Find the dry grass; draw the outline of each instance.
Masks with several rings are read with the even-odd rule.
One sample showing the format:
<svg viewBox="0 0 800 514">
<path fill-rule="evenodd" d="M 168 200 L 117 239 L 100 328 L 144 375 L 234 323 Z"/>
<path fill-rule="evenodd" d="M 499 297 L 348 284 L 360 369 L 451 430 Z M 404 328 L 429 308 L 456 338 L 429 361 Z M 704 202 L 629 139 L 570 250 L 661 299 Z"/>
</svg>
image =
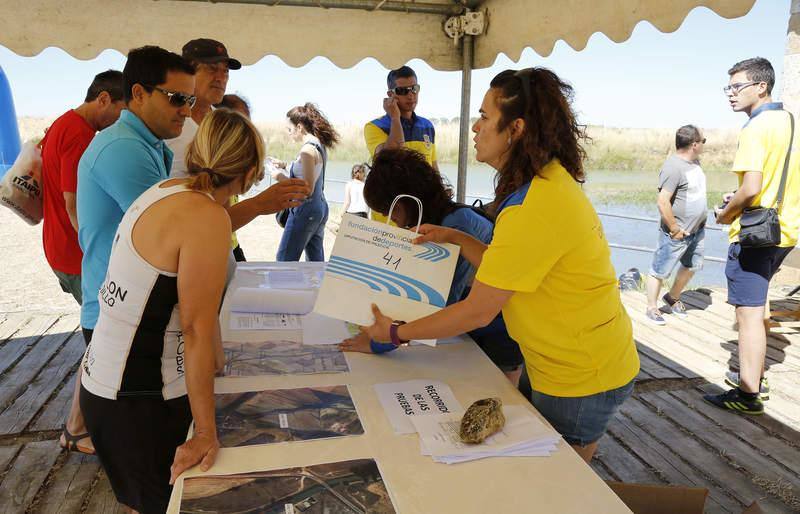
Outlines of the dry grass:
<svg viewBox="0 0 800 514">
<path fill-rule="evenodd" d="M 586 170 L 609 170 L 635 172 L 657 170 L 674 147 L 674 131 L 670 129 L 615 128 L 596 126 L 589 126 L 587 131 L 592 141 L 585 146 L 588 154 Z M 703 159 L 703 168 L 708 171 L 720 171 L 729 169 L 736 147 L 737 129 L 716 129 L 705 132 L 708 142 Z M 363 138 L 363 123 L 348 123 L 335 126 L 341 135 L 341 142 L 331 153 L 331 158 L 338 161 L 357 162 L 367 160 L 369 156 Z M 269 154 L 284 159 L 294 158 L 298 145 L 288 140 L 284 122 L 257 123 L 268 144 Z M 438 159 L 440 163 L 456 163 L 458 154 L 458 124 L 452 121 L 436 120 Z M 24 140 L 40 138 L 44 130 L 53 120 L 43 118 L 19 118 L 20 134 Z M 470 141 L 469 150 L 470 163 L 475 163 L 474 150 Z"/>
</svg>

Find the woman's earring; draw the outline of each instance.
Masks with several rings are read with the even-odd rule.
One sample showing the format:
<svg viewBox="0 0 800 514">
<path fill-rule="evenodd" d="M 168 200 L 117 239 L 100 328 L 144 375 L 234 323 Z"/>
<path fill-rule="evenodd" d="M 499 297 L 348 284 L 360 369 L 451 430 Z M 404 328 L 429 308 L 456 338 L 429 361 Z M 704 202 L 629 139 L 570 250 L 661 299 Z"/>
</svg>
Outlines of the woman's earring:
<svg viewBox="0 0 800 514">
<path fill-rule="evenodd" d="M 512 145 L 512 138 L 509 135 L 507 142 L 509 147 L 510 146 Z"/>
</svg>

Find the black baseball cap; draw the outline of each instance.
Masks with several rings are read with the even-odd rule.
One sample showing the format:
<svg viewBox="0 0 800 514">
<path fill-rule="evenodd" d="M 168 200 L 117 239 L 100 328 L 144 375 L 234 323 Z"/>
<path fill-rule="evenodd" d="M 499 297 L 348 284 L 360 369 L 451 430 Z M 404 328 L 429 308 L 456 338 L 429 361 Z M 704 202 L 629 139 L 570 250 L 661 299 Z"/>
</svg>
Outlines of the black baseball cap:
<svg viewBox="0 0 800 514">
<path fill-rule="evenodd" d="M 186 59 L 206 63 L 210 63 L 227 62 L 229 70 L 237 70 L 242 67 L 241 62 L 228 56 L 227 49 L 222 43 L 211 39 L 201 38 L 192 40 L 185 44 L 182 49 L 182 56 Z"/>
</svg>

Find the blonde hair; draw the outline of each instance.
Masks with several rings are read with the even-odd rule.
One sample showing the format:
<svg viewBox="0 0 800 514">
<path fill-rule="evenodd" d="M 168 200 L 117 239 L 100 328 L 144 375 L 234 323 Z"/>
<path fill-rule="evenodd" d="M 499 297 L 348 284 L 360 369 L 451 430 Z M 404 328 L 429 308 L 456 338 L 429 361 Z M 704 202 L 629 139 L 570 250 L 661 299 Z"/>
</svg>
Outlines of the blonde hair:
<svg viewBox="0 0 800 514">
<path fill-rule="evenodd" d="M 209 113 L 200 124 L 196 135 L 187 150 L 186 157 L 187 168 L 191 179 L 188 186 L 193 190 L 209 193 L 218 188 L 228 184 L 239 177 L 244 177 L 250 170 L 255 169 L 255 174 L 249 183 L 245 183 L 242 193 L 246 192 L 255 182 L 264 178 L 264 168 L 265 146 L 262 137 L 251 121 L 239 113 L 225 108 L 220 108 Z"/>
</svg>

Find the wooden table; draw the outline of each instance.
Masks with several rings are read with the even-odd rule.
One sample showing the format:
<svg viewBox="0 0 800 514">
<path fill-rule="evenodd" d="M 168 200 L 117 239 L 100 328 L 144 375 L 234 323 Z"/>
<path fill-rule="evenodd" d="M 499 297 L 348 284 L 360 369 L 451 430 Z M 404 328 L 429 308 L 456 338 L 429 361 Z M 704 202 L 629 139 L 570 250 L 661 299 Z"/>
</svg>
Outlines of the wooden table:
<svg viewBox="0 0 800 514">
<path fill-rule="evenodd" d="M 478 399 L 493 396 L 500 397 L 506 405 L 522 405 L 539 415 L 502 373 L 471 340 L 465 338 L 460 342 L 432 347 L 418 346 L 404 348 L 386 355 L 347 353 L 350 373 L 218 378 L 215 391 L 224 393 L 268 389 L 340 385 L 348 385 L 365 431 L 365 435 L 332 439 L 222 449 L 213 468 L 208 473 L 187 472 L 185 476 L 230 474 L 317 464 L 362 458 L 372 458 L 377 462 L 396 509 L 402 514 L 461 513 L 541 513 L 576 514 L 597 513 L 610 514 L 631 512 L 594 472 L 562 440 L 557 451 L 549 458 L 521 457 L 493 458 L 453 465 L 436 463 L 429 457 L 421 455 L 417 435 L 395 435 L 373 388 L 374 384 L 418 379 L 436 379 L 448 384 L 461 404 L 465 406 Z M 224 340 L 235 336 L 237 341 L 266 340 L 267 332 L 229 332 L 227 310 L 224 306 L 221 318 Z M 168 512 L 178 513 L 183 479 L 176 484 Z"/>
</svg>

